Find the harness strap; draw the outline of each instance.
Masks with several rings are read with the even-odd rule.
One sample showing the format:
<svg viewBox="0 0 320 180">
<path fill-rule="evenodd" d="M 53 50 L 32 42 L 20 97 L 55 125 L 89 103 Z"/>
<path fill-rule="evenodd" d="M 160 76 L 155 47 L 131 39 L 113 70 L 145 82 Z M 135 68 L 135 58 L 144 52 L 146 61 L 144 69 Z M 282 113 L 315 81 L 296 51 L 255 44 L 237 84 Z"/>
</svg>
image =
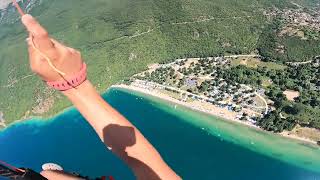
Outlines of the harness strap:
<svg viewBox="0 0 320 180">
<path fill-rule="evenodd" d="M 19 169 L 5 162 L 0 160 L 0 165 L 2 165 L 8 168 L 17 172 L 25 172 L 21 169 Z"/>
<path fill-rule="evenodd" d="M 7 167 L 0 164 L 0 176 L 8 178 L 14 180 L 19 179 L 23 173 L 22 172 L 18 172 L 11 169 Z"/>
</svg>

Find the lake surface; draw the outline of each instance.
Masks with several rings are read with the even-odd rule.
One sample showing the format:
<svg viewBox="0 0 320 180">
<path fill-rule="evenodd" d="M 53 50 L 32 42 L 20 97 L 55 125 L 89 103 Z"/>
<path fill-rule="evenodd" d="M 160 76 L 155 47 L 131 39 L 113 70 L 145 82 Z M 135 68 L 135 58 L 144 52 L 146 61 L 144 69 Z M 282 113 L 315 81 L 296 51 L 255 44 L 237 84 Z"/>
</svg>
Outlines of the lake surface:
<svg viewBox="0 0 320 180">
<path fill-rule="evenodd" d="M 174 109 L 174 105 L 155 98 L 123 90 L 113 89 L 104 94 L 104 98 L 136 125 L 158 150 L 173 169 L 185 179 L 218 180 L 245 180 L 249 179 L 270 180 L 320 180 L 320 148 L 270 134 L 192 111 L 180 106 Z M 112 175 L 117 179 L 134 179 L 133 175 L 125 165 L 108 150 L 104 146 L 91 128 L 76 110 L 71 109 L 50 120 L 31 120 L 16 124 L 0 133 L 0 159 L 17 166 L 30 167 L 40 172 L 42 163 L 53 162 L 62 165 L 66 170 L 94 177 L 104 175 Z"/>
</svg>

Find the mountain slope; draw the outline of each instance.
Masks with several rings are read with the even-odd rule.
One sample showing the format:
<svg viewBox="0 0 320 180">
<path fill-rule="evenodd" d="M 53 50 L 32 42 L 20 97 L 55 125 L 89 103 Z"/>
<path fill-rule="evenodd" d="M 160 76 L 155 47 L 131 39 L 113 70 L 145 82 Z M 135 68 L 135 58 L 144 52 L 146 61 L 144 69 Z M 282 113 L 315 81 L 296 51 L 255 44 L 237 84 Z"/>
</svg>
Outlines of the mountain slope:
<svg viewBox="0 0 320 180">
<path fill-rule="evenodd" d="M 199 56 L 210 56 L 225 53 L 249 53 L 255 50 L 258 39 L 266 23 L 266 18 L 262 13 L 267 9 L 273 7 L 283 8 L 296 6 L 288 1 L 270 0 L 227 0 L 169 0 L 94 0 L 90 1 L 80 0 L 43 0 L 40 5 L 31 10 L 32 14 L 46 27 L 52 36 L 68 45 L 81 50 L 84 58 L 89 66 L 89 78 L 96 85 L 98 90 L 103 91 L 111 85 L 146 68 L 148 64 L 184 57 Z M 26 34 L 20 23 L 2 24 L 0 30 L 0 109 L 3 113 L 7 124 L 15 120 L 32 116 L 49 116 L 71 105 L 60 94 L 45 87 L 43 83 L 31 73 L 27 60 L 27 52 L 25 42 Z"/>
</svg>

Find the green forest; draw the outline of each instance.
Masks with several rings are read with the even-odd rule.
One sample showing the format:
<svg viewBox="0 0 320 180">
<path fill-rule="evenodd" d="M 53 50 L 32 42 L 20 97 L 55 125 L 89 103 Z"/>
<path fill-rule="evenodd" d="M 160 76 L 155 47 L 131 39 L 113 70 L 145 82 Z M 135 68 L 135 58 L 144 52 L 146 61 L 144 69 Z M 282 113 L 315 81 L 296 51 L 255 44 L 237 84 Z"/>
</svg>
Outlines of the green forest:
<svg viewBox="0 0 320 180">
<path fill-rule="evenodd" d="M 45 28 L 49 31 L 50 35 L 65 44 L 80 50 L 89 68 L 89 78 L 100 92 L 104 92 L 109 86 L 146 69 L 149 64 L 165 62 L 184 57 L 202 57 L 229 54 L 248 54 L 258 49 L 263 56 L 266 54 L 266 61 L 286 61 L 302 57 L 309 58 L 320 49 L 309 50 L 306 48 L 310 46 L 314 48 L 320 47 L 292 38 L 278 40 L 293 48 L 284 59 L 273 52 L 270 48 L 274 46 L 267 38 L 273 38 L 274 28 L 274 22 L 268 22 L 263 14 L 264 10 L 273 7 L 282 8 L 297 8 L 288 0 L 240 0 L 210 0 L 192 0 L 188 1 L 176 0 L 93 0 L 89 1 L 83 0 L 44 0 L 29 12 L 38 19 Z M 0 23 L 0 109 L 4 114 L 7 124 L 19 119 L 32 116 L 40 116 L 45 117 L 53 115 L 69 106 L 71 104 L 57 92 L 50 93 L 42 81 L 30 72 L 28 61 L 27 49 L 25 41 L 27 34 L 19 21 L 9 21 L 18 17 L 13 11 L 8 20 Z M 50 97 L 54 97 L 54 103 L 46 113 L 38 114 L 32 112 L 33 108 Z M 303 95 L 300 103 L 312 115 L 314 108 L 307 104 L 310 89 L 302 89 Z M 312 6 L 314 2 L 310 0 L 293 0 L 306 7 Z M 291 85 L 305 87 L 292 77 Z M 284 85 L 279 82 L 274 88 L 275 92 Z M 287 101 L 284 99 L 283 107 Z M 265 73 L 260 76 L 267 76 Z"/>
<path fill-rule="evenodd" d="M 295 126 L 297 124 L 307 127 L 311 127 L 320 129 L 320 93 L 319 89 L 320 85 L 320 79 L 319 81 L 320 73 L 319 66 L 316 66 L 312 63 L 304 65 L 296 66 L 289 66 L 284 69 L 269 69 L 265 67 L 252 68 L 242 65 L 237 66 L 226 69 L 218 69 L 220 78 L 226 79 L 231 82 L 237 82 L 243 84 L 250 84 L 257 88 L 263 88 L 267 90 L 266 94 L 274 103 L 275 110 L 263 118 L 258 120 L 258 125 L 269 131 L 281 132 L 284 130 L 292 130 Z M 288 100 L 283 92 L 288 89 L 298 91 L 301 95 L 293 101 L 293 102 Z M 267 87 L 263 86 L 263 81 L 267 79 L 273 83 Z"/>
<path fill-rule="evenodd" d="M 320 39 L 315 39 L 311 38 L 304 40 L 298 37 L 292 36 L 287 36 L 279 37 L 278 35 L 282 28 L 283 24 L 280 17 L 276 17 L 272 22 L 266 25 L 261 34 L 257 44 L 257 48 L 259 52 L 259 54 L 263 57 L 265 61 L 274 61 L 279 63 L 284 62 L 299 62 L 308 61 L 319 55 L 320 49 Z M 284 48 L 284 52 L 280 52 L 278 49 L 281 45 L 283 50 Z M 320 35 L 320 31 L 316 34 Z M 304 31 L 308 33 L 307 29 Z"/>
</svg>

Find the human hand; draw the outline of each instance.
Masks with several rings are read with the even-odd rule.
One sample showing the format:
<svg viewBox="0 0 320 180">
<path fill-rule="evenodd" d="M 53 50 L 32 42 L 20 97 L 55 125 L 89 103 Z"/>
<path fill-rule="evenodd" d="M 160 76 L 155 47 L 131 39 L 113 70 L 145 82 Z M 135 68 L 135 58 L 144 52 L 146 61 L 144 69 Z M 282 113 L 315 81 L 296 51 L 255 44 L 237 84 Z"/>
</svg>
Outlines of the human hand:
<svg viewBox="0 0 320 180">
<path fill-rule="evenodd" d="M 49 82 L 62 80 L 65 78 L 51 67 L 46 59 L 43 55 L 47 56 L 51 61 L 54 67 L 65 74 L 66 77 L 71 76 L 79 72 L 82 67 L 83 63 L 80 52 L 73 49 L 65 46 L 55 40 L 50 38 L 48 33 L 31 15 L 27 14 L 22 17 L 22 22 L 25 26 L 29 32 L 29 38 L 27 39 L 29 52 L 29 56 L 30 66 L 33 72 L 37 73 L 44 81 L 49 81 Z"/>
</svg>

